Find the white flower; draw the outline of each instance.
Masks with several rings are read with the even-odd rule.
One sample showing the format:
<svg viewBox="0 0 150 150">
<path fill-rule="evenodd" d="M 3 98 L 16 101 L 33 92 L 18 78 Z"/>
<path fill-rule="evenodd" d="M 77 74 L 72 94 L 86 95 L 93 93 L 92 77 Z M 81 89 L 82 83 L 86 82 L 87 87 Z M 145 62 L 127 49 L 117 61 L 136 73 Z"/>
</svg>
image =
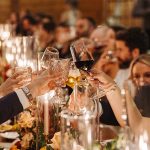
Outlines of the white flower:
<svg viewBox="0 0 150 150">
<path fill-rule="evenodd" d="M 33 126 L 35 119 L 36 118 L 32 117 L 29 111 L 25 111 L 21 113 L 17 121 L 18 125 L 22 128 L 29 128 L 33 127 Z"/>
<path fill-rule="evenodd" d="M 33 138 L 33 134 L 32 133 L 29 133 L 25 134 L 22 138 L 21 143 L 21 147 L 25 149 L 29 148 L 30 144 L 30 142 Z"/>
</svg>

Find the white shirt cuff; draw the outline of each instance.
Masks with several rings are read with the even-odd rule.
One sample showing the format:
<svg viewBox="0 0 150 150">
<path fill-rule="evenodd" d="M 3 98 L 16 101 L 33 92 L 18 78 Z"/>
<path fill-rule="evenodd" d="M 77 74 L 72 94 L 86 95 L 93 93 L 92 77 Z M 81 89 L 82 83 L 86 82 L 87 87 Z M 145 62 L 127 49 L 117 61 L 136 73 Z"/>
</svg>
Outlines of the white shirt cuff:
<svg viewBox="0 0 150 150">
<path fill-rule="evenodd" d="M 22 90 L 23 89 L 19 89 L 15 90 L 15 91 L 23 107 L 23 109 L 25 109 L 29 107 L 30 105 L 28 98 L 26 96 Z"/>
</svg>

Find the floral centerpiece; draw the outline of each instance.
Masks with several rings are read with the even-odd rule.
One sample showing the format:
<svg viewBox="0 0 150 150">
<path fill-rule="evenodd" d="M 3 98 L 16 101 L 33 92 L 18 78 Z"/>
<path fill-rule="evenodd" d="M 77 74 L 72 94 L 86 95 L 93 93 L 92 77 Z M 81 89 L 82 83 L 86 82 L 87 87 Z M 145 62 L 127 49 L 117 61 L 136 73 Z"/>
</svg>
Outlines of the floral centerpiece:
<svg viewBox="0 0 150 150">
<path fill-rule="evenodd" d="M 51 116 L 50 122 L 51 120 L 51 125 L 49 131 L 52 133 L 48 135 L 48 140 L 47 142 L 44 133 L 44 122 L 40 120 L 41 121 L 37 120 L 37 108 L 36 110 L 34 104 L 33 106 L 21 113 L 17 116 L 17 123 L 16 121 L 17 127 L 17 132 L 19 133 L 19 137 L 20 141 L 16 143 L 12 146 L 11 150 L 19 150 L 17 149 L 26 150 L 35 150 L 38 146 L 38 149 L 43 150 L 53 150 L 58 149 L 51 143 L 55 142 L 54 143 L 58 140 L 53 140 L 57 137 L 57 133 L 55 136 L 54 134 L 58 132 L 56 131 L 60 131 L 60 119 L 57 112 L 60 111 L 60 107 L 58 111 L 57 109 L 56 106 L 50 107 L 51 108 L 50 113 L 52 117 Z M 41 111 L 41 117 L 43 117 L 43 113 Z"/>
</svg>

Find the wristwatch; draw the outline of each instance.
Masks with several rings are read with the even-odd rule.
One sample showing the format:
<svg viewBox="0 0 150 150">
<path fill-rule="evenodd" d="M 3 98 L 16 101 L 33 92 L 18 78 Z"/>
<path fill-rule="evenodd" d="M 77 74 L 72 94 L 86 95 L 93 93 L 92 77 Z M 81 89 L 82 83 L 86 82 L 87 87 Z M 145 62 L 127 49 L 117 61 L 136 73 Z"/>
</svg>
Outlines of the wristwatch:
<svg viewBox="0 0 150 150">
<path fill-rule="evenodd" d="M 29 88 L 26 86 L 22 88 L 22 90 L 26 96 L 30 101 L 33 100 L 33 97 L 31 93 L 30 92 Z"/>
</svg>

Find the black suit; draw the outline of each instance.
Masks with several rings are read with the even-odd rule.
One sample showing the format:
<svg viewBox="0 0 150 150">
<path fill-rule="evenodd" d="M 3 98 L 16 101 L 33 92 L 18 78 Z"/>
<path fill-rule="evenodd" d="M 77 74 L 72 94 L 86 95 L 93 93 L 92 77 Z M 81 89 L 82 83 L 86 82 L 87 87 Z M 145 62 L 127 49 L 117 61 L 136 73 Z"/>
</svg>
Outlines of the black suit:
<svg viewBox="0 0 150 150">
<path fill-rule="evenodd" d="M 6 121 L 11 118 L 12 118 L 18 114 L 22 111 L 23 111 L 23 107 L 16 93 L 14 92 L 11 93 L 1 98 L 0 99 L 0 124 Z"/>
</svg>

